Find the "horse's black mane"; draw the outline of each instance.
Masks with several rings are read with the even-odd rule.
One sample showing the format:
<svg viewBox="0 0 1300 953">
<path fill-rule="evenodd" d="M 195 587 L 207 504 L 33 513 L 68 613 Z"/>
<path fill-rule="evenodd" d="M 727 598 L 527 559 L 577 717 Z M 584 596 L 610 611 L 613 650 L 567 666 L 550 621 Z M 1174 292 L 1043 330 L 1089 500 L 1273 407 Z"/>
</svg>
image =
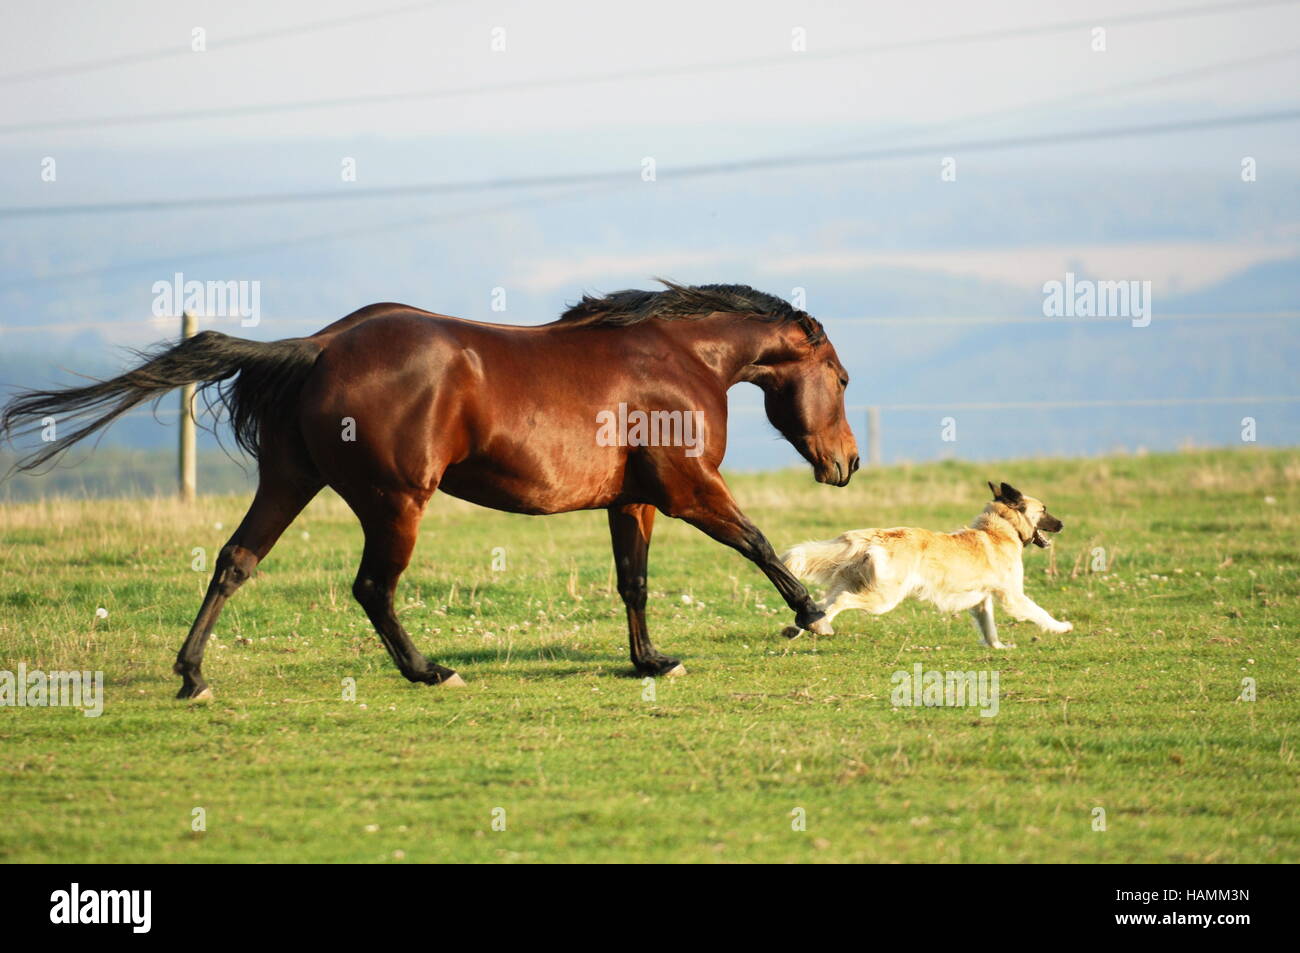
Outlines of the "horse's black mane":
<svg viewBox="0 0 1300 953">
<path fill-rule="evenodd" d="M 688 319 L 718 312 L 752 315 L 761 320 L 783 323 L 796 323 L 804 332 L 810 344 L 817 344 L 825 339 L 824 329 L 816 319 L 777 296 L 758 291 L 746 285 L 720 284 L 685 286 L 659 279 L 665 287 L 663 291 L 625 290 L 598 297 L 584 295 L 579 303 L 568 308 L 559 318 L 559 322 L 579 325 L 623 327 L 640 323 L 653 318 Z"/>
</svg>

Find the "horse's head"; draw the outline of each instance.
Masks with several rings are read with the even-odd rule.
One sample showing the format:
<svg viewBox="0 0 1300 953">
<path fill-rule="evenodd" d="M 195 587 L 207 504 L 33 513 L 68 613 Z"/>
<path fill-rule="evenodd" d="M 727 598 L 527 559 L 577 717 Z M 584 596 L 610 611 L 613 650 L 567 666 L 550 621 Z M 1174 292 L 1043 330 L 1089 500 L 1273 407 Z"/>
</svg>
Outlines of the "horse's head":
<svg viewBox="0 0 1300 953">
<path fill-rule="evenodd" d="M 847 420 L 844 397 L 849 378 L 832 344 L 820 332 L 814 335 L 792 322 L 781 328 L 779 345 L 766 352 L 759 362 L 750 367 L 746 378 L 764 390 L 766 412 L 769 420 L 812 466 L 818 482 L 845 486 L 859 466 L 858 447 Z"/>
</svg>

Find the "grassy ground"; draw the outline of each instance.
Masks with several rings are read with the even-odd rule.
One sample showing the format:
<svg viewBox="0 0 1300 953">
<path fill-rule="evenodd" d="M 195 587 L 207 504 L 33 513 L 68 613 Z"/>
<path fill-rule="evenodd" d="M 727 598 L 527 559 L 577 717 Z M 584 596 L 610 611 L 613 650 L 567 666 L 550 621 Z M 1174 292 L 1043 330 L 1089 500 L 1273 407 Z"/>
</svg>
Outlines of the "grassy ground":
<svg viewBox="0 0 1300 953">
<path fill-rule="evenodd" d="M 337 497 L 321 497 L 299 520 L 222 617 L 204 669 L 218 696 L 211 705 L 175 703 L 170 663 L 208 580 L 190 567 L 200 546 L 211 560 L 247 504 L 243 497 L 209 497 L 186 509 L 170 501 L 54 502 L 0 506 L 0 669 L 103 669 L 108 699 L 102 718 L 60 708 L 0 708 L 0 859 L 8 861 L 998 861 L 1300 861 L 1297 785 L 1300 451 L 1244 451 L 977 466 L 953 463 L 862 472 L 846 490 L 816 486 L 806 472 L 736 477 L 736 496 L 778 547 L 860 526 L 910 524 L 946 530 L 967 523 L 985 501 L 984 479 L 1004 479 L 1045 500 L 1067 525 L 1052 554 L 1027 554 L 1028 593 L 1076 631 L 1056 637 L 998 619 L 1016 650 L 983 649 L 968 619 L 909 604 L 881 619 L 846 613 L 833 639 L 780 639 L 788 614 L 755 568 L 682 524 L 661 518 L 651 555 L 651 629 L 659 645 L 685 659 L 690 675 L 647 687 L 627 673 L 624 619 L 612 583 L 604 514 L 519 518 L 436 497 L 399 596 L 405 623 L 425 651 L 464 674 L 470 686 L 457 692 L 410 685 L 396 673 L 348 591 L 360 550 L 359 527 Z M 972 708 L 893 708 L 890 675 L 919 661 L 928 669 L 999 671 L 1001 711 L 984 719 Z M 1244 677 L 1257 680 L 1258 701 L 1239 701 Z M 357 701 L 343 701 L 343 679 L 356 678 Z M 195 808 L 205 811 L 206 831 L 191 830 Z M 1106 831 L 1094 831 L 1094 808 L 1105 809 Z M 1089 571 L 1100 546 L 1109 571 Z M 505 571 L 492 571 L 495 548 L 504 549 Z"/>
</svg>

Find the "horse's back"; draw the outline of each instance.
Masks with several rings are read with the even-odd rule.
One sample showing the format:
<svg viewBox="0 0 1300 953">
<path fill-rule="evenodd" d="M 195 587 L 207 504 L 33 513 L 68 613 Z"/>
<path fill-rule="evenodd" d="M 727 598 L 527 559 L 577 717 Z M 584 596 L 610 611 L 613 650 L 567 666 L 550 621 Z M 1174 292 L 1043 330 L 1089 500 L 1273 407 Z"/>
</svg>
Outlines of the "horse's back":
<svg viewBox="0 0 1300 953">
<path fill-rule="evenodd" d="M 381 302 L 365 306 L 324 327 L 310 336 L 314 339 L 329 339 L 369 322 L 381 319 L 409 317 L 438 320 L 456 320 L 448 316 L 422 310 L 408 305 L 391 302 Z"/>
</svg>

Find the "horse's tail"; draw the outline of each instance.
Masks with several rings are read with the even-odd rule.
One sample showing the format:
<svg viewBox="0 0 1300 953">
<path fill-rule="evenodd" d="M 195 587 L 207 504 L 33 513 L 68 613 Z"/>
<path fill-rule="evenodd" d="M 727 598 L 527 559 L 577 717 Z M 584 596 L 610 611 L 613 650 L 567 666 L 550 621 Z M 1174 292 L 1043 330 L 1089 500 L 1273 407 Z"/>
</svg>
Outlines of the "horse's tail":
<svg viewBox="0 0 1300 953">
<path fill-rule="evenodd" d="M 63 433 L 17 461 L 11 470 L 29 471 L 55 458 L 82 439 L 108 425 L 135 406 L 187 384 L 200 384 L 202 389 L 215 388 L 216 399 L 209 402 L 226 407 L 237 444 L 255 458 L 258 454 L 261 423 L 289 411 L 322 348 L 318 342 L 303 337 L 262 343 L 209 331 L 204 331 L 175 345 L 162 344 L 149 351 L 136 352 L 142 363 L 119 377 L 85 386 L 51 390 L 30 390 L 19 393 L 0 411 L 0 438 L 14 439 L 44 430 L 52 417 L 55 427 L 51 434 Z"/>
</svg>

